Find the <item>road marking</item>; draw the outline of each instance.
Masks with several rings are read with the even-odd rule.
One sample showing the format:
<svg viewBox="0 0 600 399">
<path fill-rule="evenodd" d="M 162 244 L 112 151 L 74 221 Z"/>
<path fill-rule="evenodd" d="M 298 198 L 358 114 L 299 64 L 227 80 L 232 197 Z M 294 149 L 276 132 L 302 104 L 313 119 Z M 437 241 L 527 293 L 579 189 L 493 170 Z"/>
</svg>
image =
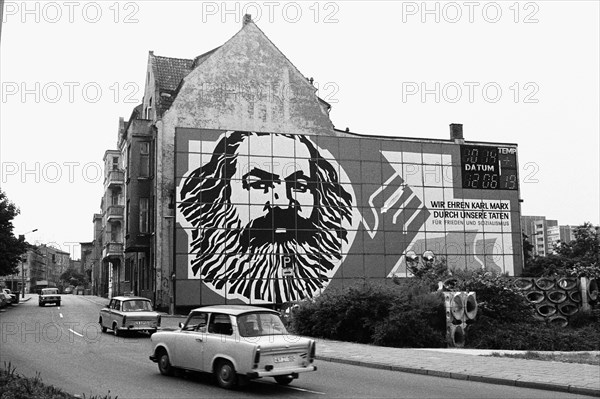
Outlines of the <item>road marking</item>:
<svg viewBox="0 0 600 399">
<path fill-rule="evenodd" d="M 296 387 L 292 387 L 288 386 L 287 388 L 295 390 L 300 391 L 317 394 L 321 394 L 324 395 L 327 393 L 322 392 L 314 391 L 306 389 Z"/>
<path fill-rule="evenodd" d="M 69 331 L 76 335 L 80 337 L 83 337 L 83 335 L 74 331 L 75 330 L 69 329 Z"/>
<path fill-rule="evenodd" d="M 275 385 L 280 387 L 294 390 L 311 393 L 324 395 L 327 393 L 322 392 L 314 391 L 306 389 L 296 387 L 292 386 L 283 386 L 279 384 L 271 382 L 266 381 L 262 381 L 259 383 L 271 385 Z"/>
<path fill-rule="evenodd" d="M 63 314 L 61 313 L 59 313 L 59 317 L 62 318 L 63 318 Z"/>
</svg>

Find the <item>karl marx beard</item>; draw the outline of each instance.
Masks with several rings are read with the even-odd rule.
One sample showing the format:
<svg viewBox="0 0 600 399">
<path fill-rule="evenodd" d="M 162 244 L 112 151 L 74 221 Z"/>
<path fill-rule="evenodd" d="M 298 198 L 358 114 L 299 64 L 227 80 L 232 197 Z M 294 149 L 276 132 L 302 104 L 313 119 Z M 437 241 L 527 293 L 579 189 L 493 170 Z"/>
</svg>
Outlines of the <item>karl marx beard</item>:
<svg viewBox="0 0 600 399">
<path fill-rule="evenodd" d="M 347 232 L 344 225 L 350 225 L 352 216 L 352 197 L 339 183 L 338 173 L 328 160 L 323 159 L 311 141 L 303 136 L 235 131 L 224 135 L 218 142 L 209 162 L 192 172 L 186 179 L 180 192 L 181 200 L 179 207 L 183 215 L 192 226 L 190 252 L 196 256 L 191 262 L 194 275 L 199 273 L 204 283 L 220 294 L 250 302 L 264 302 L 281 303 L 311 297 L 328 283 L 341 259 L 342 242 L 347 242 Z M 283 272 L 283 255 L 294 255 L 293 275 L 284 277 Z M 256 159 L 270 159 L 256 156 L 272 154 L 272 166 L 265 168 Z M 231 198 L 246 198 L 237 204 Z M 287 159 L 278 157 L 283 154 Z"/>
</svg>

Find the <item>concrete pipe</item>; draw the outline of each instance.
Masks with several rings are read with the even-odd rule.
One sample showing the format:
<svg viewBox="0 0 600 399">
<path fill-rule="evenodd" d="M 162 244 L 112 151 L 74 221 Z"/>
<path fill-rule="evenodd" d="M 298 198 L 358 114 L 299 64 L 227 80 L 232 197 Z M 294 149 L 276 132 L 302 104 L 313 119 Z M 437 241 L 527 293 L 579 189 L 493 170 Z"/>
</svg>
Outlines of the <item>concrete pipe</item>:
<svg viewBox="0 0 600 399">
<path fill-rule="evenodd" d="M 548 300 L 552 302 L 552 303 L 559 304 L 565 302 L 568 298 L 568 296 L 566 292 L 562 290 L 554 290 L 556 291 L 551 291 L 547 293 Z"/>
<path fill-rule="evenodd" d="M 571 316 L 575 314 L 579 311 L 579 307 L 575 304 L 568 302 L 569 303 L 564 303 L 558 306 L 559 311 L 562 315 L 567 316 Z"/>
<path fill-rule="evenodd" d="M 531 303 L 536 304 L 541 302 L 545 299 L 545 295 L 543 292 L 537 291 L 531 291 L 526 294 L 526 299 Z"/>
<path fill-rule="evenodd" d="M 524 291 L 531 290 L 529 289 L 533 288 L 534 283 L 533 279 L 529 278 L 518 278 L 514 280 L 513 285 L 517 290 Z"/>
<path fill-rule="evenodd" d="M 569 293 L 569 297 L 571 300 L 572 301 L 577 303 L 581 303 L 582 297 L 581 293 L 577 291 L 574 291 Z"/>
<path fill-rule="evenodd" d="M 587 286 L 587 290 L 588 298 L 592 301 L 597 301 L 599 297 L 599 291 L 598 280 L 596 279 L 589 279 Z"/>
<path fill-rule="evenodd" d="M 450 325 L 447 330 L 447 334 L 448 344 L 452 347 L 460 347 L 458 348 L 464 347 L 465 343 L 465 325 Z"/>
<path fill-rule="evenodd" d="M 555 315 L 557 316 L 553 316 L 548 319 L 548 323 L 552 325 L 556 325 L 562 327 L 566 327 L 568 324 L 568 320 L 566 317 L 559 315 Z"/>
<path fill-rule="evenodd" d="M 542 316 L 545 317 L 549 317 L 554 315 L 557 311 L 556 306 L 552 304 L 548 303 L 543 303 L 545 304 L 538 305 L 536 308 L 537 313 Z"/>
<path fill-rule="evenodd" d="M 577 279 L 573 277 L 562 277 L 564 278 L 560 278 L 557 282 L 557 286 L 562 289 L 568 291 L 575 289 L 577 286 Z"/>
<path fill-rule="evenodd" d="M 544 290 L 549 290 L 555 287 L 555 282 L 553 279 L 545 277 L 542 277 L 535 280 L 535 284 L 539 289 Z"/>
<path fill-rule="evenodd" d="M 477 317 L 478 305 L 476 299 L 476 292 L 466 292 L 464 299 L 464 307 L 465 315 L 468 320 L 473 320 Z"/>
</svg>

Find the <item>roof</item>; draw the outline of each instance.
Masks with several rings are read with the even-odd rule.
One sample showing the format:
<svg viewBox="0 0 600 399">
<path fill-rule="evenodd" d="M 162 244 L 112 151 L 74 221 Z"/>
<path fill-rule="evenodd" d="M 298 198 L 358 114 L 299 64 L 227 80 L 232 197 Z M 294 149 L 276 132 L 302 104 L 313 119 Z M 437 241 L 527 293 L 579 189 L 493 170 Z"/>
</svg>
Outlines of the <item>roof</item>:
<svg viewBox="0 0 600 399">
<path fill-rule="evenodd" d="M 258 311 L 279 314 L 278 312 L 270 309 L 256 306 L 242 305 L 214 305 L 210 306 L 206 306 L 193 309 L 191 312 L 200 311 L 218 312 L 236 316 L 245 313 Z"/>
<path fill-rule="evenodd" d="M 112 299 L 124 301 L 122 300 L 143 300 L 150 301 L 150 299 L 144 297 L 130 296 L 117 296 L 112 298 Z"/>
<path fill-rule="evenodd" d="M 217 47 L 192 59 L 174 58 L 154 55 L 153 52 L 150 52 L 152 66 L 160 98 L 158 102 L 158 107 L 157 111 L 159 116 L 162 116 L 165 111 L 170 108 L 177 94 L 182 81 L 191 71 L 211 56 L 219 47 Z"/>
<path fill-rule="evenodd" d="M 174 58 L 159 56 L 153 56 L 153 62 L 156 74 L 155 76 L 161 90 L 171 91 L 175 91 L 180 82 L 186 75 L 190 73 L 193 68 L 194 60 Z"/>
</svg>

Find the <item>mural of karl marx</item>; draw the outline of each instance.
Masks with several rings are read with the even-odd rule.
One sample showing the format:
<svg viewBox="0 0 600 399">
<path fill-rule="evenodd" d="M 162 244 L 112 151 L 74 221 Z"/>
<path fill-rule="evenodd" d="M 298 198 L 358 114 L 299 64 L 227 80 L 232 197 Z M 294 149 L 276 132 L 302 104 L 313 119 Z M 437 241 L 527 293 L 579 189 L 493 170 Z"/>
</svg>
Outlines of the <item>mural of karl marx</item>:
<svg viewBox="0 0 600 399">
<path fill-rule="evenodd" d="M 343 258 L 342 245 L 348 243 L 348 228 L 352 222 L 352 197 L 339 182 L 338 170 L 327 160 L 322 158 L 315 145 L 305 136 L 234 131 L 223 135 L 218 142 L 209 162 L 189 174 L 181 186 L 179 210 L 191 226 L 190 252 L 193 257 L 191 263 L 193 273 L 200 276 L 205 284 L 218 293 L 247 302 L 268 302 L 281 303 L 311 297 L 329 282 Z M 285 255 L 294 260 L 291 275 L 289 267 L 284 274 L 283 259 Z"/>
</svg>

